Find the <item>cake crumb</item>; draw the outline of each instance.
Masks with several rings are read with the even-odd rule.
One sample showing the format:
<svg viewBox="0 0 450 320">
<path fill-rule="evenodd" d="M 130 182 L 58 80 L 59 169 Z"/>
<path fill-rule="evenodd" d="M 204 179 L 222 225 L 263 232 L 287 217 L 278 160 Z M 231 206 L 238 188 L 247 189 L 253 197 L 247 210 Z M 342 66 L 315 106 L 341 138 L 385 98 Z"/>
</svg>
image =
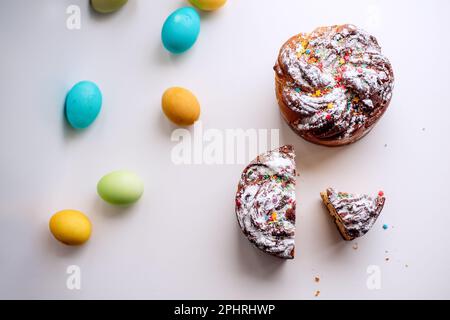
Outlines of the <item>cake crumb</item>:
<svg viewBox="0 0 450 320">
<path fill-rule="evenodd" d="M 407 264 L 405 264 L 405 268 L 408 268 L 410 266 Z"/>
<path fill-rule="evenodd" d="M 356 244 L 353 244 L 352 248 L 355 250 L 359 249 L 358 248 L 358 243 L 354 243 Z"/>
<path fill-rule="evenodd" d="M 384 145 L 385 149 L 388 145 L 386 144 Z"/>
<path fill-rule="evenodd" d="M 315 282 L 318 283 L 320 282 L 320 279 L 317 275 L 314 279 Z"/>
<path fill-rule="evenodd" d="M 314 297 L 319 297 L 320 293 L 320 290 L 317 290 L 314 295 L 316 296 Z"/>
<path fill-rule="evenodd" d="M 387 261 L 387 262 L 391 259 L 387 257 L 386 259 L 385 257 L 385 261 Z"/>
</svg>

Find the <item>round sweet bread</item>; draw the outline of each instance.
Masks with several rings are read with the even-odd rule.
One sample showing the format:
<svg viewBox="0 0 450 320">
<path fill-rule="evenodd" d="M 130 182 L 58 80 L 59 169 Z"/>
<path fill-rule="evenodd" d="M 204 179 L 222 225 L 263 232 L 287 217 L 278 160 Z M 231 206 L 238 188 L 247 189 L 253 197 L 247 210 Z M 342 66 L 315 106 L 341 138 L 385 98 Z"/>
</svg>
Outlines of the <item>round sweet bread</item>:
<svg viewBox="0 0 450 320">
<path fill-rule="evenodd" d="M 235 210 L 239 224 L 243 232 L 254 245 L 265 252 L 284 259 L 294 259 L 295 213 L 296 206 L 295 195 L 295 154 L 292 146 L 285 146 L 278 149 L 260 155 L 247 166 L 241 176 L 236 195 L 236 205 Z"/>
<path fill-rule="evenodd" d="M 299 34 L 288 40 L 282 47 L 275 68 L 276 94 L 282 115 L 292 129 L 299 135 L 308 141 L 325 146 L 339 146 L 353 143 L 366 135 L 385 112 L 391 100 L 394 83 L 393 69 L 388 59 L 383 55 L 375 37 L 352 25 L 335 26 L 318 28 L 310 34 Z"/>
</svg>

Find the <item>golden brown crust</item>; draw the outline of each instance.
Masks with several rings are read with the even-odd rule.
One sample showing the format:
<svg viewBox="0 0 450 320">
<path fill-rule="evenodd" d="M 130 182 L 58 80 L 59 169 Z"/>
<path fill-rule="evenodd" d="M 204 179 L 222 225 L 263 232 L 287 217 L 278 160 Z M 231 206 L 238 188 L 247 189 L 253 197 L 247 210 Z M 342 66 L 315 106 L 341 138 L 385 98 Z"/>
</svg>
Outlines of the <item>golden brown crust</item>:
<svg viewBox="0 0 450 320">
<path fill-rule="evenodd" d="M 276 95 L 282 116 L 288 124 L 296 133 L 309 142 L 330 147 L 335 147 L 350 144 L 364 137 L 384 114 L 390 103 L 394 78 L 392 68 L 387 59 L 381 55 L 381 51 L 375 38 L 351 25 L 320 27 L 310 34 L 301 34 L 291 37 L 281 48 L 274 68 Z M 332 41 L 337 36 L 359 39 L 358 46 L 352 42 L 344 43 L 341 48 Z M 339 62 L 346 59 L 344 64 Z M 318 97 L 314 92 L 319 92 Z M 307 54 L 303 53 L 306 49 Z"/>
<path fill-rule="evenodd" d="M 329 200 L 327 193 L 328 192 L 321 192 L 320 195 L 330 214 L 332 216 L 337 227 L 344 240 L 349 241 L 353 240 L 353 238 L 348 235 L 345 230 L 345 228 L 340 217 L 337 213 L 334 207 Z"/>
</svg>

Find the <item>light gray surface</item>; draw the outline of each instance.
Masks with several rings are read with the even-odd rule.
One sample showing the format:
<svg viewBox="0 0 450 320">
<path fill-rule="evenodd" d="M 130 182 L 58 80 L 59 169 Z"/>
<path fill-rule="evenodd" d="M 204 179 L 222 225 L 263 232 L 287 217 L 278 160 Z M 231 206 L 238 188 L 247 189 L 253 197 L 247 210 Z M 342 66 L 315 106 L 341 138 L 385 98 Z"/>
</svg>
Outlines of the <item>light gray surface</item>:
<svg viewBox="0 0 450 320">
<path fill-rule="evenodd" d="M 321 290 L 320 298 L 450 298 L 449 264 L 450 222 L 448 195 L 450 152 L 448 125 L 450 70 L 448 41 L 450 1 L 365 1 L 231 0 L 224 9 L 213 14 L 203 14 L 201 35 L 194 48 L 183 56 L 173 57 L 162 49 L 159 32 L 166 16 L 185 2 L 176 0 L 145 1 L 132 0 L 118 13 L 105 17 L 90 13 L 87 0 L 0 0 L 0 147 L 0 298 L 221 298 L 314 299 L 314 291 Z M 273 65 L 281 44 L 294 34 L 320 26 L 348 22 L 361 26 L 375 35 L 394 66 L 396 86 L 391 107 L 375 129 L 359 143 L 341 149 L 329 149 L 308 144 L 295 136 L 280 119 L 274 94 Z M 175 166 L 170 160 L 172 127 L 160 113 L 160 98 L 163 90 L 172 85 L 183 85 L 196 93 L 202 105 L 203 128 L 280 128 L 281 143 L 293 143 L 297 151 L 297 163 L 301 176 L 298 181 L 297 259 L 283 262 L 259 252 L 248 243 L 238 228 L 234 214 L 234 193 L 243 166 Z M 343 241 L 320 202 L 319 193 L 329 185 L 348 191 L 376 193 L 381 187 L 387 195 L 386 207 L 374 228 L 366 237 L 357 241 L 358 250 Z M 66 93 L 74 83 L 85 78 L 97 82 L 104 93 L 103 111 L 92 127 L 81 133 L 71 131 L 63 120 L 63 104 Z M 117 209 L 103 203 L 96 194 L 96 183 L 106 172 L 122 168 L 134 169 L 144 179 L 146 190 L 140 202 L 129 210 Z M 82 248 L 63 247 L 50 236 L 47 225 L 52 213 L 65 208 L 79 209 L 90 216 L 94 227 L 92 239 Z M 67 31 L 65 10 L 69 4 L 81 5 L 82 27 L 80 31 Z M 74 292 L 66 288 L 66 267 L 77 264 L 82 269 L 82 289 Z M 367 290 L 368 265 L 378 265 L 382 272 L 382 289 Z M 320 276 L 320 283 L 314 283 L 314 276 Z M 383 222 L 391 227 L 382 231 Z"/>
</svg>

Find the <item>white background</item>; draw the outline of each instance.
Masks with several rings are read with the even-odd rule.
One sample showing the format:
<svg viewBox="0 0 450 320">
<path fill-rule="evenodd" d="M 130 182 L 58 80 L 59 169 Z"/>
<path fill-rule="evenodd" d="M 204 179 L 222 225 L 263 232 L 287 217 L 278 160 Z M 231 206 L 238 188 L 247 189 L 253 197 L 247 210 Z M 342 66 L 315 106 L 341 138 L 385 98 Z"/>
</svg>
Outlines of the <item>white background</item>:
<svg viewBox="0 0 450 320">
<path fill-rule="evenodd" d="M 196 46 L 184 55 L 173 57 L 161 47 L 160 33 L 163 22 L 172 11 L 186 3 L 180 0 L 131 1 L 116 14 L 102 16 L 92 13 L 86 0 L 0 0 L 0 298 L 194 298 L 313 299 L 450 298 L 449 207 L 448 197 L 450 174 L 449 116 L 450 64 L 448 40 L 450 1 L 365 1 L 231 0 L 221 11 L 202 15 L 202 30 Z M 396 86 L 390 109 L 371 133 L 357 144 L 334 150 L 312 145 L 295 136 L 280 118 L 274 93 L 274 74 L 272 68 L 281 44 L 295 33 L 312 31 L 316 26 L 353 23 L 374 34 L 394 66 Z M 251 246 L 241 233 L 234 216 L 234 194 L 243 165 L 177 166 L 171 162 L 171 151 L 175 144 L 169 140 L 174 127 L 161 115 L 160 100 L 163 90 L 174 85 L 181 85 L 195 92 L 202 104 L 201 118 L 204 128 L 280 129 L 281 144 L 294 143 L 300 174 L 297 190 L 297 256 L 295 260 L 284 262 L 266 255 Z M 320 201 L 319 192 L 329 186 L 352 192 L 375 193 L 382 188 L 387 197 L 385 209 L 371 232 L 358 241 L 358 249 L 343 241 Z M 64 96 L 74 83 L 86 79 L 97 82 L 104 95 L 103 108 L 95 123 L 84 132 L 75 132 L 68 127 L 63 117 Z M 96 182 L 106 173 L 121 168 L 133 169 L 145 180 L 145 193 L 139 203 L 127 210 L 106 205 L 96 194 Z M 54 240 L 48 230 L 48 220 L 54 212 L 66 208 L 78 209 L 86 213 L 93 221 L 93 233 L 89 243 L 79 248 L 67 247 Z M 66 267 L 77 264 L 82 270 L 82 289 L 74 292 L 66 288 Z M 81 6 L 81 30 L 71 31 L 66 28 L 66 9 L 71 3 Z M 381 290 L 367 290 L 368 265 L 378 265 L 381 269 Z M 317 289 L 321 291 L 319 298 L 313 297 Z"/>
</svg>

